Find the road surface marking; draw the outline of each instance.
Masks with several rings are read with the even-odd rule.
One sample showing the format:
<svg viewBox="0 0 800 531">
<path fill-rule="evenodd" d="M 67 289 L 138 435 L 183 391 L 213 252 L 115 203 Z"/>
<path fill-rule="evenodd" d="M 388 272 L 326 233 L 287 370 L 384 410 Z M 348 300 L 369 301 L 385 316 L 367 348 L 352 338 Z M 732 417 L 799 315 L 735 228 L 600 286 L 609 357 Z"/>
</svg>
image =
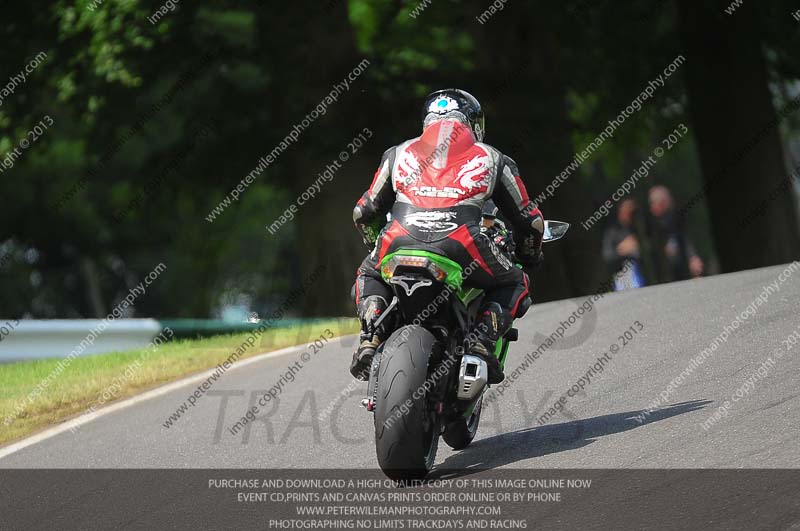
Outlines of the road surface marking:
<svg viewBox="0 0 800 531">
<path fill-rule="evenodd" d="M 142 402 L 168 393 L 178 389 L 207 379 L 217 368 L 216 366 L 211 369 L 156 388 L 115 403 L 91 413 L 84 414 L 9 445 L 0 449 L 0 459 L 45 440 L 88 423 L 98 418 Z M 306 347 L 303 345 L 297 345 L 258 355 L 235 363 L 226 373 L 241 367 L 248 366 L 274 357 L 278 357 L 301 351 Z M 341 340 L 351 336 L 340 336 Z"/>
</svg>

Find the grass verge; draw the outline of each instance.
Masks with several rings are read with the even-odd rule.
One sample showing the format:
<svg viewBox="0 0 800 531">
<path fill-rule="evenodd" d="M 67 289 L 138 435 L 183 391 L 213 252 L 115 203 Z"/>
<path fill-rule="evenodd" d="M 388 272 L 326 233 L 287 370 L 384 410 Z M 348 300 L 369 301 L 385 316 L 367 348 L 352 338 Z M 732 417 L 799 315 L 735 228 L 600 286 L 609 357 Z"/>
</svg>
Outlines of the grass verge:
<svg viewBox="0 0 800 531">
<path fill-rule="evenodd" d="M 113 402 L 152 388 L 213 367 L 225 360 L 242 344 L 249 334 L 245 333 L 196 340 L 181 340 L 168 342 L 155 349 L 142 349 L 76 358 L 36 397 L 29 401 L 30 392 L 54 371 L 60 359 L 19 362 L 0 365 L 0 445 L 10 442 L 86 411 L 92 407 L 99 409 Z M 267 330 L 239 359 L 244 359 L 262 353 L 312 341 L 328 330 L 339 336 L 358 332 L 357 319 L 333 319 L 288 327 Z M 25 404 L 24 409 L 17 415 L 16 404 Z"/>
</svg>

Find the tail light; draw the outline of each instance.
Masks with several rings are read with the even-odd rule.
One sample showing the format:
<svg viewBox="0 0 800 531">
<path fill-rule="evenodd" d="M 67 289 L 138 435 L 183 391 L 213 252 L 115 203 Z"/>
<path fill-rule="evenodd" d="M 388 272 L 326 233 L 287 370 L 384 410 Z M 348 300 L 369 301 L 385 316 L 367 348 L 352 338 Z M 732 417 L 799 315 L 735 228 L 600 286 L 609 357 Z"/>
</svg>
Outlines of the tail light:
<svg viewBox="0 0 800 531">
<path fill-rule="evenodd" d="M 392 278 L 397 267 L 399 266 L 406 267 L 423 268 L 428 270 L 437 281 L 442 282 L 446 279 L 447 275 L 446 271 L 426 257 L 406 255 L 398 255 L 391 258 L 382 268 L 382 275 L 387 279 Z"/>
</svg>

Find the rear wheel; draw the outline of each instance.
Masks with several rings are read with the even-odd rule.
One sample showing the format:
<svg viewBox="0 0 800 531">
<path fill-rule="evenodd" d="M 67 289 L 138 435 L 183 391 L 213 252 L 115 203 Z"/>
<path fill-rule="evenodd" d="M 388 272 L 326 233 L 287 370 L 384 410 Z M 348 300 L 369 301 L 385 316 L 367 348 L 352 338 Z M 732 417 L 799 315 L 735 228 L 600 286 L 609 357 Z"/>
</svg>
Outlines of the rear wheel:
<svg viewBox="0 0 800 531">
<path fill-rule="evenodd" d="M 406 326 L 396 331 L 383 345 L 378 375 L 374 421 L 376 450 L 379 465 L 387 476 L 397 480 L 423 478 L 434 465 L 440 431 L 439 418 L 428 402 L 426 385 L 429 359 L 435 343 L 435 338 L 430 332 L 420 326 Z M 432 387 L 435 382 L 428 382 L 427 387 Z"/>
<path fill-rule="evenodd" d="M 442 436 L 444 440 L 449 446 L 455 450 L 459 450 L 468 446 L 472 441 L 477 433 L 481 413 L 483 396 L 481 396 L 472 411 L 470 417 L 463 417 L 451 422 L 446 426 Z"/>
</svg>

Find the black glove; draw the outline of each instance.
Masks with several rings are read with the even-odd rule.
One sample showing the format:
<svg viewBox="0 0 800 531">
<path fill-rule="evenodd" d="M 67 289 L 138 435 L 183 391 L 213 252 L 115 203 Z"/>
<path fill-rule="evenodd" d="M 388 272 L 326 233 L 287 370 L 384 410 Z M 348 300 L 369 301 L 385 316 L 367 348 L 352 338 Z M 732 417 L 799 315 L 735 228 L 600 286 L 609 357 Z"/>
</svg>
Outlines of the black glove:
<svg viewBox="0 0 800 531">
<path fill-rule="evenodd" d="M 533 271 L 539 267 L 544 260 L 544 256 L 541 250 L 535 255 L 530 257 L 518 257 L 519 263 L 523 266 L 523 270 L 530 274 Z"/>
<path fill-rule="evenodd" d="M 540 250 L 534 259 L 534 267 L 538 268 L 543 262 L 544 260 L 544 255 L 542 251 Z"/>
<path fill-rule="evenodd" d="M 505 238 L 502 243 L 502 250 L 510 255 L 514 256 L 515 252 L 516 246 L 512 238 Z"/>
</svg>

